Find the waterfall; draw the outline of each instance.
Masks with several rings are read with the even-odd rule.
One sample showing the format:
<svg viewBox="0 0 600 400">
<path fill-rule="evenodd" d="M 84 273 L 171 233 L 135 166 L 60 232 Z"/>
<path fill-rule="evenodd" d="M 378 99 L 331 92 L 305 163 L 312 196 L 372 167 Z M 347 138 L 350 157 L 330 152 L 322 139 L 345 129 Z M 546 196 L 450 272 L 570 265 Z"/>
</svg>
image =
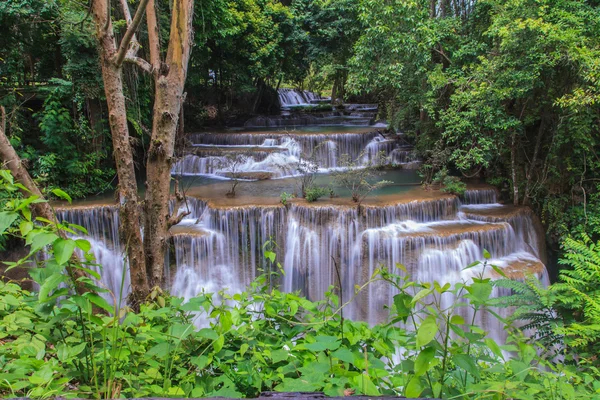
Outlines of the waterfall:
<svg viewBox="0 0 600 400">
<path fill-rule="evenodd" d="M 276 252 L 285 272 L 280 281 L 282 289 L 289 292 L 298 291 L 314 300 L 319 300 L 331 286 L 337 287 L 344 302 L 355 296 L 355 287 L 368 281 L 377 269 L 382 268 L 394 273 L 404 273 L 396 267 L 402 264 L 413 280 L 424 282 L 457 283 L 473 277 L 482 267 L 465 270 L 465 266 L 482 259 L 485 248 L 491 255 L 490 263 L 504 269 L 505 273 L 515 279 L 522 279 L 527 270 L 547 282 L 548 276 L 541 261 L 543 241 L 535 228 L 534 215 L 528 208 L 504 206 L 496 203 L 495 191 L 487 189 L 472 189 L 461 199 L 448 195 L 425 199 L 406 200 L 379 206 L 370 205 L 356 206 L 310 204 L 293 202 L 286 207 L 280 205 L 220 206 L 190 197 L 182 208 L 190 212 L 182 222 L 171 229 L 174 250 L 173 257 L 167 261 L 166 271 L 171 293 L 188 299 L 203 291 L 212 292 L 226 288 L 230 293 L 243 290 L 260 272 L 268 269 L 269 265 L 263 257 L 263 244 L 271 239 L 278 244 Z M 88 229 L 98 261 L 104 265 L 103 282 L 112 290 L 118 290 L 123 272 L 122 247 L 118 238 L 118 215 L 116 206 L 59 208 L 59 218 L 82 225 Z M 395 291 L 389 284 L 377 282 L 371 284 L 350 303 L 345 312 L 345 316 L 374 323 L 384 321 L 386 317 L 385 307 L 391 304 Z M 483 313 L 475 320 L 501 340 L 502 336 L 496 321 Z M 496 273 L 488 267 L 488 277 Z M 504 315 L 511 310 L 500 310 Z"/>
<path fill-rule="evenodd" d="M 228 133 L 204 133 L 191 135 L 190 139 L 193 145 L 192 154 L 186 154 L 172 166 L 173 175 L 211 175 L 223 178 L 227 175 L 226 169 L 221 166 L 224 162 L 223 151 L 240 152 L 246 156 L 244 163 L 238 167 L 238 172 L 268 172 L 272 178 L 280 178 L 295 175 L 298 171 L 290 170 L 290 166 L 297 164 L 300 158 L 313 160 L 323 170 L 338 167 L 338 161 L 341 154 L 346 154 L 353 160 L 358 160 L 361 154 L 363 155 L 358 164 L 367 165 L 374 162 L 381 152 L 389 163 L 400 164 L 413 162 L 415 158 L 408 155 L 409 150 L 404 149 L 405 154 L 397 153 L 398 145 L 396 141 L 385 139 L 379 132 L 357 133 L 338 133 L 324 134 L 275 132 L 262 134 L 242 133 L 238 134 Z"/>
<path fill-rule="evenodd" d="M 306 105 L 311 104 L 315 101 L 321 99 L 321 97 L 312 92 L 304 90 L 294 89 L 278 89 L 278 95 L 281 107 L 289 107 Z"/>
<path fill-rule="evenodd" d="M 101 274 L 102 278 L 100 284 L 108 289 L 117 297 L 121 291 L 121 284 L 123 284 L 122 300 L 126 298 L 130 291 L 130 284 L 128 268 L 126 258 L 122 248 L 118 230 L 119 222 L 118 205 L 91 205 L 80 207 L 59 207 L 55 208 L 57 219 L 61 222 L 67 222 L 81 226 L 87 230 L 87 234 L 71 235 L 75 238 L 83 237 L 91 243 L 91 250 L 95 258 L 95 262 L 98 266 L 90 267 Z M 112 295 L 102 294 L 109 302 L 113 302 Z"/>
</svg>

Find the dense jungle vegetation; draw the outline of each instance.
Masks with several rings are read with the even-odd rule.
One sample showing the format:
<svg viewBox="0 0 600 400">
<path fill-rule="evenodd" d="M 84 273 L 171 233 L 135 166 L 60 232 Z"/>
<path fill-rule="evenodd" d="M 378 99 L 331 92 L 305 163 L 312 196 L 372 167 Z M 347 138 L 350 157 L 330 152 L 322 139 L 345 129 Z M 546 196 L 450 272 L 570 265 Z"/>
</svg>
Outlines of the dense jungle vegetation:
<svg viewBox="0 0 600 400">
<path fill-rule="evenodd" d="M 250 397 L 265 391 L 322 391 L 329 395 L 395 395 L 466 399 L 600 399 L 600 156 L 600 0 L 106 0 L 6 0 L 0 3 L 0 159 L 0 246 L 26 245 L 27 256 L 6 266 L 9 270 L 31 262 L 30 275 L 37 288 L 29 292 L 14 282 L 0 282 L 0 397 Z M 448 175 L 486 181 L 498 187 L 505 201 L 530 206 L 542 219 L 553 256 L 558 262 L 556 282 L 546 289 L 532 277 L 523 282 L 479 276 L 456 286 L 417 282 L 378 269 L 366 285 L 383 280 L 397 291 L 387 324 L 371 325 L 346 319 L 335 287 L 318 303 L 271 287 L 280 271 L 274 252 L 265 252 L 270 267 L 242 294 L 204 293 L 186 302 L 162 291 L 165 247 L 157 244 L 184 215 L 170 212 L 170 166 L 187 131 L 203 127 L 231 125 L 256 114 L 278 113 L 277 88 L 300 88 L 331 95 L 333 104 L 347 101 L 376 102 L 391 131 L 404 133 L 424 162 L 421 172 L 425 184 Z M 86 229 L 57 221 L 46 199 L 82 198 L 117 190 L 134 292 L 128 307 L 98 285 L 89 241 L 74 238 Z M 505 345 L 477 326 L 475 316 L 483 312 L 500 319 L 509 337 Z M 504 319 L 497 310 L 511 306 L 517 311 Z M 491 296 L 500 289 L 513 293 L 508 297 Z M 137 196 L 145 182 L 144 202 Z M 483 260 L 483 269 L 496 269 Z"/>
</svg>

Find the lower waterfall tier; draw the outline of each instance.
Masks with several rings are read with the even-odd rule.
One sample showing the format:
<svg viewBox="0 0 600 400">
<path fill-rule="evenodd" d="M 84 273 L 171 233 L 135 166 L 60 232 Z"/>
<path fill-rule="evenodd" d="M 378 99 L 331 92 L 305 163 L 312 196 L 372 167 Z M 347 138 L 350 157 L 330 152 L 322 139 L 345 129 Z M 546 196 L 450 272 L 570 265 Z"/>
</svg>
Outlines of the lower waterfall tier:
<svg viewBox="0 0 600 400">
<path fill-rule="evenodd" d="M 191 213 L 171 231 L 172 250 L 164 268 L 171 294 L 189 298 L 203 291 L 241 291 L 263 270 L 270 268 L 264 257 L 264 243 L 276 243 L 275 253 L 285 272 L 279 283 L 285 291 L 299 291 L 313 300 L 320 299 L 334 285 L 345 302 L 354 296 L 356 285 L 363 285 L 380 267 L 399 275 L 405 269 L 412 279 L 424 282 L 455 283 L 467 280 L 483 266 L 465 270 L 468 265 L 484 259 L 484 249 L 491 254 L 490 263 L 501 268 L 513 279 L 523 279 L 529 272 L 547 283 L 548 277 L 542 261 L 545 252 L 543 239 L 535 216 L 529 209 L 496 204 L 496 191 L 489 188 L 472 188 L 460 199 L 454 196 L 416 188 L 407 192 L 373 199 L 358 207 L 341 198 L 307 204 L 304 200 L 293 200 L 286 206 L 269 201 L 255 204 L 228 204 L 215 198 L 201 199 L 190 195 L 184 208 Z M 118 208 L 110 204 L 59 208 L 59 218 L 85 226 L 92 240 L 97 259 L 103 267 L 103 283 L 118 294 L 124 272 L 123 250 L 118 235 Z M 395 293 L 389 285 L 378 282 L 370 285 L 353 300 L 345 312 L 346 316 L 374 323 L 386 318 L 384 307 L 390 304 Z M 494 328 L 487 319 L 481 321 L 488 330 Z M 494 277 L 495 271 L 488 267 L 487 275 Z"/>
</svg>

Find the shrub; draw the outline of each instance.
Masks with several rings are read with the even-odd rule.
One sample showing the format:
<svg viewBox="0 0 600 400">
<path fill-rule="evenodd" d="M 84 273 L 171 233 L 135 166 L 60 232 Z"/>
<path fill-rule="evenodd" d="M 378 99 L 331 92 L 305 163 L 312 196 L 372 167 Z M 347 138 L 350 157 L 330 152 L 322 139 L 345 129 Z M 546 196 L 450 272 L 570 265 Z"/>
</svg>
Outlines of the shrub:
<svg viewBox="0 0 600 400">
<path fill-rule="evenodd" d="M 288 200 L 292 199 L 294 197 L 293 195 L 286 192 L 282 192 L 280 195 L 280 201 L 284 206 L 287 205 Z"/>
<path fill-rule="evenodd" d="M 460 196 L 464 194 L 466 190 L 466 184 L 459 179 L 461 178 L 454 176 L 446 176 L 443 181 L 443 185 L 442 192 L 454 194 Z"/>
<path fill-rule="evenodd" d="M 326 195 L 329 193 L 329 190 L 325 188 L 316 186 L 313 186 L 306 189 L 305 197 L 308 202 L 313 202 Z"/>
<path fill-rule="evenodd" d="M 385 180 L 374 182 L 374 178 L 380 174 L 380 169 L 386 162 L 385 154 L 381 152 L 374 157 L 369 159 L 366 163 L 360 161 L 366 159 L 366 154 L 363 150 L 356 159 L 352 159 L 349 155 L 343 153 L 338 162 L 339 169 L 332 171 L 332 175 L 335 183 L 344 187 L 351 192 L 352 201 L 359 204 L 373 191 L 391 183 Z"/>
</svg>

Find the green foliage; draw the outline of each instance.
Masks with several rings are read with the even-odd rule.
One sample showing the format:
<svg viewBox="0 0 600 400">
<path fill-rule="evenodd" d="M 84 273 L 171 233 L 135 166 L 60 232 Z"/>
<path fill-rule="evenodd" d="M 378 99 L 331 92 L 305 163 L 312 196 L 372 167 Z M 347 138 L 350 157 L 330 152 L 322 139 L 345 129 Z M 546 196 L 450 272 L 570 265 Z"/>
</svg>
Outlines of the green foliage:
<svg viewBox="0 0 600 400">
<path fill-rule="evenodd" d="M 444 166 L 470 176 L 494 178 L 505 186 L 507 197 L 519 196 L 515 201 L 531 204 L 544 215 L 552 236 L 557 242 L 574 227 L 579 225 L 588 203 L 598 193 L 597 182 L 598 160 L 588 154 L 598 152 L 598 135 L 600 35 L 599 4 L 594 1 L 562 0 L 558 1 L 508 0 L 486 0 L 469 3 L 430 2 L 423 0 L 407 1 L 361 0 L 359 17 L 365 28 L 356 44 L 348 86 L 356 94 L 368 92 L 380 98 L 393 129 L 401 129 L 414 138 L 419 154 L 424 160 L 426 183 Z"/>
<path fill-rule="evenodd" d="M 394 396 L 485 399 L 492 393 L 496 398 L 541 399 L 599 398 L 598 371 L 592 367 L 582 372 L 577 364 L 565 365 L 538 356 L 536 345 L 531 344 L 510 325 L 505 325 L 510 337 L 506 345 L 498 344 L 474 323 L 476 315 L 493 311 L 492 281 L 486 277 L 487 264 L 468 266 L 478 270 L 471 281 L 456 284 L 418 283 L 411 281 L 400 264 L 392 272 L 378 268 L 364 285 L 356 288 L 355 296 L 372 284 L 390 284 L 395 293 L 387 322 L 370 327 L 366 322 L 344 320 L 340 313 L 346 304 L 341 304 L 335 287 L 330 287 L 322 301 L 314 302 L 293 293 L 284 293 L 272 287 L 272 272 L 263 273 L 243 293 L 201 293 L 185 302 L 155 288 L 137 312 L 121 305 L 117 298 L 93 283 L 100 275 L 94 270 L 89 241 L 62 238 L 60 232 L 73 233 L 82 228 L 66 223 L 32 224 L 29 206 L 39 200 L 34 197 L 12 201 L 1 215 L 1 233 L 25 238 L 31 249 L 29 256 L 10 267 L 31 263 L 43 250 L 44 260 L 29 271 L 40 289 L 31 294 L 12 283 L 0 283 L 0 396 L 42 398 L 53 396 L 88 398 L 148 397 L 254 397 L 263 391 L 320 391 L 335 397 L 350 392 L 369 396 L 386 395 Z M 275 266 L 275 256 L 270 242 L 265 245 L 265 257 Z M 30 225 L 14 226 L 17 216 Z M 75 270 L 89 274 L 76 279 Z"/>
<path fill-rule="evenodd" d="M 368 156 L 363 150 L 356 159 L 353 159 L 346 154 L 341 155 L 338 164 L 339 169 L 334 170 L 331 174 L 335 183 L 345 188 L 351 192 L 352 201 L 360 205 L 365 198 L 373 191 L 385 186 L 391 182 L 385 180 L 373 182 L 374 178 L 378 175 L 380 169 L 387 161 L 383 152 L 377 154 L 366 162 L 360 162 Z"/>
<path fill-rule="evenodd" d="M 313 202 L 324 196 L 326 196 L 329 192 L 330 191 L 326 188 L 318 186 L 312 186 L 308 188 L 307 187 L 305 194 L 305 199 L 309 202 Z"/>
<path fill-rule="evenodd" d="M 448 172 L 446 168 L 441 168 L 434 176 L 431 183 L 440 187 L 442 192 L 447 193 L 454 194 L 459 196 L 463 195 L 466 190 L 466 185 L 459 177 L 448 175 Z"/>
<path fill-rule="evenodd" d="M 280 195 L 280 202 L 285 206 L 286 206 L 288 201 L 294 197 L 293 195 L 286 192 L 282 192 Z"/>
</svg>

